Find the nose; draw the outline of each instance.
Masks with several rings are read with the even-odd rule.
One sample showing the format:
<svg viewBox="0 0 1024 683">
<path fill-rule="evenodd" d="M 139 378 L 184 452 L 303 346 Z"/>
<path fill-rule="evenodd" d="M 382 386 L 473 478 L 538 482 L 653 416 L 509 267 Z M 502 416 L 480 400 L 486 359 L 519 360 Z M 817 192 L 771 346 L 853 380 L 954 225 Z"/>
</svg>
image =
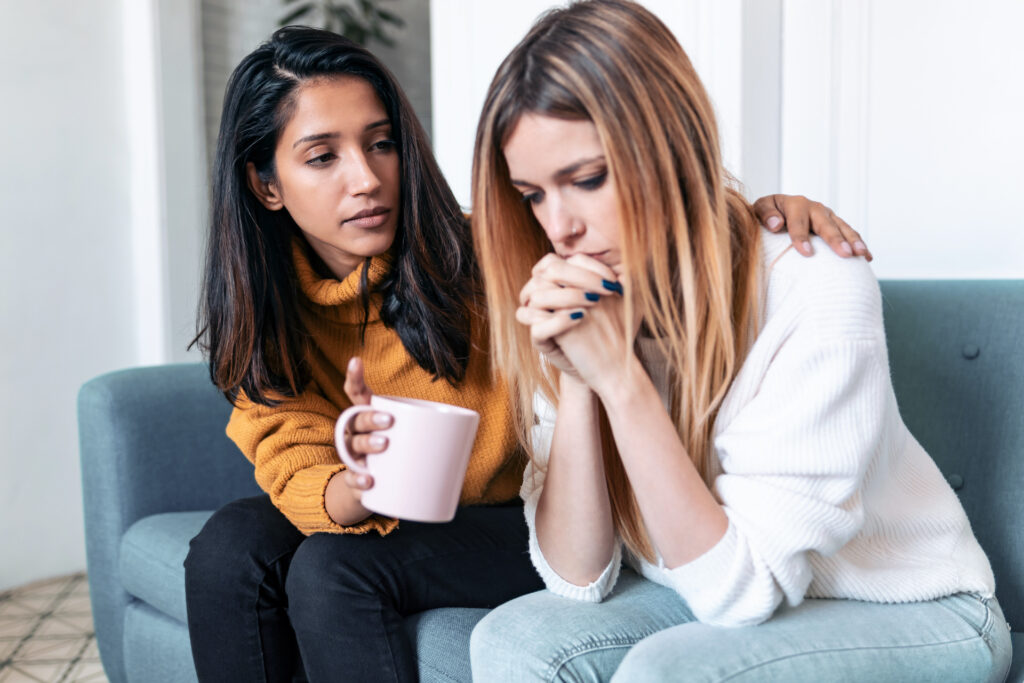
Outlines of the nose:
<svg viewBox="0 0 1024 683">
<path fill-rule="evenodd" d="M 566 204 L 556 197 L 552 197 L 548 201 L 547 212 L 542 221 L 538 216 L 550 241 L 555 245 L 576 239 L 585 232 L 585 225 Z"/>
<path fill-rule="evenodd" d="M 350 194 L 354 196 L 373 194 L 381 185 L 381 181 L 364 154 L 358 153 L 351 156 L 347 171 L 347 182 Z"/>
</svg>

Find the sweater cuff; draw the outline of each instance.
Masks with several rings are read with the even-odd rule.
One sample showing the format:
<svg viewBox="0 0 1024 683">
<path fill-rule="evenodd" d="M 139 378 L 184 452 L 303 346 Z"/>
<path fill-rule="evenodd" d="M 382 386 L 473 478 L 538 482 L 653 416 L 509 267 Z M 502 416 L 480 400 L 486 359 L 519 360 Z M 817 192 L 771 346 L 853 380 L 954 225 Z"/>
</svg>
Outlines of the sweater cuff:
<svg viewBox="0 0 1024 683">
<path fill-rule="evenodd" d="M 735 559 L 737 549 L 738 537 L 736 529 L 730 518 L 725 534 L 717 543 L 694 560 L 673 569 L 665 568 L 678 590 L 689 603 L 691 590 L 686 590 L 690 587 L 698 588 L 702 586 L 714 585 L 720 582 L 723 576 L 728 576 Z"/>
<path fill-rule="evenodd" d="M 283 494 L 278 497 L 278 506 L 299 531 L 307 535 L 315 533 L 335 533 L 364 534 L 374 530 L 383 536 L 397 528 L 398 520 L 375 514 L 356 524 L 343 526 L 335 522 L 326 511 L 325 502 L 326 487 L 333 476 L 346 468 L 343 464 L 331 464 L 308 467 L 295 473 L 291 478 Z"/>
<path fill-rule="evenodd" d="M 548 590 L 557 595 L 577 600 L 597 603 L 610 593 L 616 582 L 620 572 L 622 556 L 620 543 L 616 542 L 610 562 L 596 580 L 587 585 L 582 586 L 566 581 L 549 565 L 540 548 L 536 532 L 536 511 L 541 491 L 538 490 L 524 502 L 524 513 L 526 517 L 529 531 L 529 551 L 531 560 Z"/>
</svg>

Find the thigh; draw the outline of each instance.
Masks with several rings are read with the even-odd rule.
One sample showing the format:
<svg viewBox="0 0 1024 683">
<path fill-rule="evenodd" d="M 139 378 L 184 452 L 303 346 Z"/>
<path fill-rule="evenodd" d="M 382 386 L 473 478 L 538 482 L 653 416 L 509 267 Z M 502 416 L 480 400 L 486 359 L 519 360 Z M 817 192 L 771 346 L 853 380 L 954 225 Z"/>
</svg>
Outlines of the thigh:
<svg viewBox="0 0 1024 683">
<path fill-rule="evenodd" d="M 287 615 L 288 604 L 284 589 L 289 564 L 295 551 L 306 538 L 273 505 L 267 495 L 233 501 L 215 512 L 192 541 L 185 565 L 187 619 L 194 660 L 198 676 L 202 681 L 280 681 L 302 678 L 302 669 L 293 631 Z"/>
<path fill-rule="evenodd" d="M 403 616 L 438 607 L 493 607 L 507 600 L 537 589 L 542 585 L 529 560 L 527 530 L 521 506 L 461 507 L 450 523 L 434 524 L 403 521 L 396 530 L 384 537 L 371 533 L 364 535 L 315 534 L 303 542 L 294 557 L 288 583 L 289 594 L 304 591 L 303 585 L 321 596 L 333 586 L 344 589 L 343 594 L 359 591 L 376 593 L 387 605 Z"/>
<path fill-rule="evenodd" d="M 889 604 L 844 600 L 806 600 L 798 607 L 780 609 L 767 623 L 745 628 L 721 628 L 694 622 L 665 630 L 637 644 L 620 666 L 614 680 L 633 682 L 685 680 L 749 682 L 776 681 L 1001 681 L 1009 664 L 1008 651 L 996 642 L 1009 637 L 998 606 L 975 596 L 960 594 L 928 602 Z"/>
<path fill-rule="evenodd" d="M 693 617 L 683 600 L 672 590 L 647 580 L 624 568 L 612 593 L 602 603 L 588 603 L 558 596 L 545 590 L 521 597 L 492 611 L 475 627 L 471 640 L 471 657 L 474 681 L 599 681 L 608 680 L 630 648 L 645 637 L 674 625 L 691 621 Z"/>
<path fill-rule="evenodd" d="M 402 522 L 396 530 L 384 537 L 372 533 L 364 535 L 316 534 L 303 541 L 293 558 L 287 581 L 290 614 L 310 681 L 336 680 L 341 671 L 351 680 L 398 681 L 415 680 L 417 673 L 416 653 L 404 627 L 404 616 L 438 607 L 490 607 L 542 586 L 529 560 L 526 527 L 521 506 L 504 507 L 469 507 L 460 509 L 452 522 L 441 524 Z"/>
<path fill-rule="evenodd" d="M 263 573 L 264 567 L 292 554 L 306 538 L 272 503 L 268 495 L 262 495 L 236 500 L 215 511 L 198 534 L 190 541 L 190 551 L 186 560 L 186 570 L 230 572 L 239 573 L 246 572 L 257 576 Z"/>
</svg>

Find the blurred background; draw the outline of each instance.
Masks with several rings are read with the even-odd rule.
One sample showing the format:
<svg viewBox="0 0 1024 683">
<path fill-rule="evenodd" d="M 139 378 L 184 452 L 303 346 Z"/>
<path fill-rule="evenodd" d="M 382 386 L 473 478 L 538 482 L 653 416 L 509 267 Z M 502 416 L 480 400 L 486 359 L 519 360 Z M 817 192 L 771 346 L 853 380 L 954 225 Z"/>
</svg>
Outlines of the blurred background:
<svg viewBox="0 0 1024 683">
<path fill-rule="evenodd" d="M 99 374 L 130 366 L 201 360 L 186 348 L 192 337 L 206 217 L 208 169 L 225 82 L 234 64 L 285 20 L 323 25 L 340 17 L 307 0 L 2 0 L 0 19 L 0 310 L 0 590 L 85 568 L 74 397 L 81 383 Z M 1024 170 L 1024 44 L 1019 40 L 1024 4 L 1013 0 L 645 0 L 676 34 L 696 65 L 715 102 L 727 166 L 745 182 L 750 198 L 777 191 L 803 194 L 827 203 L 866 237 L 880 278 L 1024 278 Z M 473 132 L 487 86 L 500 60 L 551 3 L 546 0 L 336 0 L 326 3 L 374 20 L 351 25 L 398 75 L 432 137 L 442 168 L 467 209 Z"/>
</svg>

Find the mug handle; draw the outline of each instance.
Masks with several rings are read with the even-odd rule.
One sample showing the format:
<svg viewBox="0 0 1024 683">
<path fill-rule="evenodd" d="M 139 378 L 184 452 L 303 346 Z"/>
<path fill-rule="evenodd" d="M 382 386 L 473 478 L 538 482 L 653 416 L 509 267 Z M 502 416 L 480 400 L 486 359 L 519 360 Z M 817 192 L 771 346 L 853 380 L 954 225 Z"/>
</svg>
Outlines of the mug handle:
<svg viewBox="0 0 1024 683">
<path fill-rule="evenodd" d="M 369 469 L 359 463 L 351 454 L 348 450 L 345 440 L 345 432 L 348 427 L 350 421 L 360 413 L 376 409 L 371 405 L 365 404 L 351 406 L 342 412 L 337 421 L 335 431 L 336 446 L 339 456 L 346 466 L 354 471 L 364 474 L 370 474 Z"/>
</svg>

